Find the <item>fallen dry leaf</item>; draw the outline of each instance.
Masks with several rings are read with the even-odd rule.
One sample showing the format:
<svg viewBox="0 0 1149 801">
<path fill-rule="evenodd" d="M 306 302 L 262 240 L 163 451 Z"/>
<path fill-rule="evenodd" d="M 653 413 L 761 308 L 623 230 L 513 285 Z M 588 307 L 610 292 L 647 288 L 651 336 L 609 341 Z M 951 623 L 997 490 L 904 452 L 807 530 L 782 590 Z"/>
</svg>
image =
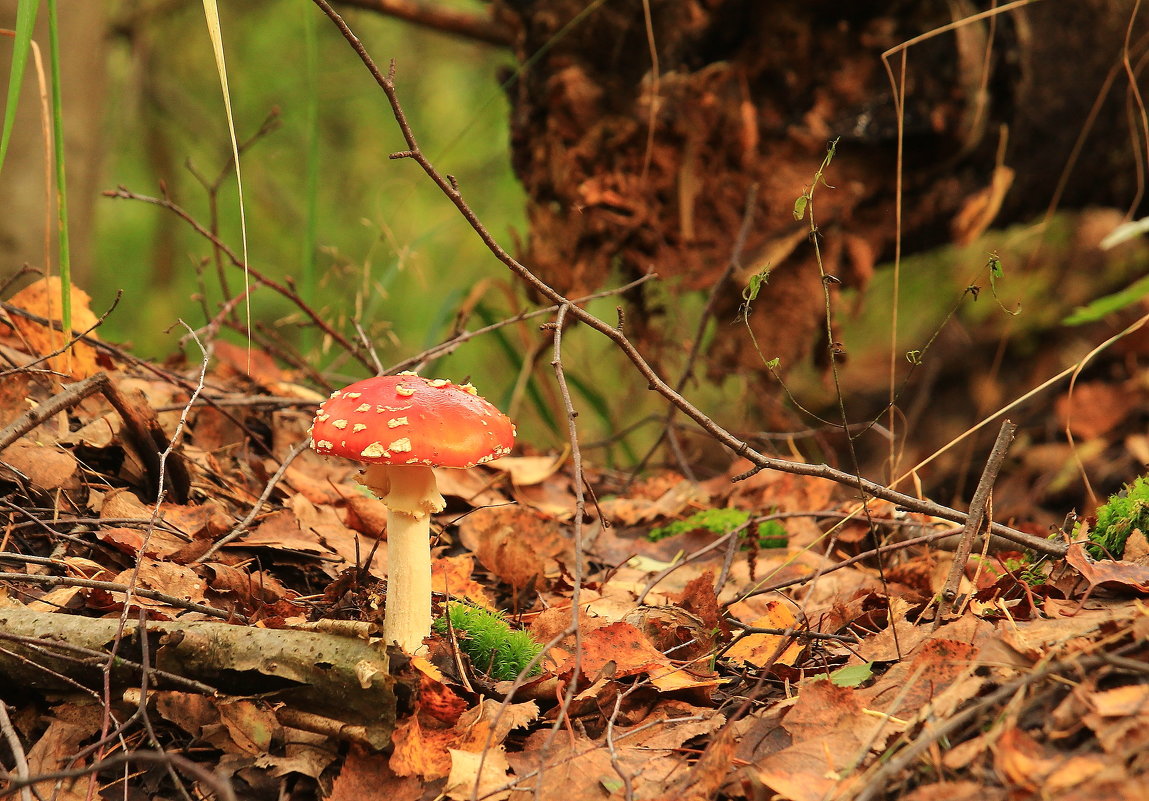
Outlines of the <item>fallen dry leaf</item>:
<svg viewBox="0 0 1149 801">
<path fill-rule="evenodd" d="M 1069 548 L 1065 558 L 1067 563 L 1074 567 L 1088 583 L 1090 591 L 1101 586 L 1121 587 L 1143 593 L 1149 593 L 1149 566 L 1134 564 L 1129 562 L 1109 560 L 1095 561 L 1086 553 L 1081 543 L 1072 543 Z"/>
<path fill-rule="evenodd" d="M 1149 686 L 1141 684 L 1136 684 L 1093 693 L 1089 697 L 1089 704 L 1098 715 L 1105 717 L 1142 716 L 1149 719 Z"/>
<path fill-rule="evenodd" d="M 189 567 L 140 555 L 138 559 L 138 568 L 124 570 L 112 580 L 115 582 L 126 585 L 135 580 L 137 587 L 155 590 L 174 597 L 202 604 L 210 605 L 206 596 L 207 582 Z M 167 607 L 166 603 L 162 601 L 133 596 L 132 603 L 138 606 L 158 609 Z M 121 593 L 108 593 L 116 604 L 123 604 L 123 598 Z M 97 593 L 106 592 L 93 590 L 93 603 L 97 603 Z M 173 615 L 180 614 L 182 610 L 171 610 Z"/>
<path fill-rule="evenodd" d="M 445 777 L 450 773 L 451 761 L 448 750 L 454 743 L 456 735 L 451 729 L 425 729 L 416 715 L 397 721 L 392 737 L 393 750 L 388 763 L 391 770 L 398 776 L 409 776 L 427 780 Z"/>
<path fill-rule="evenodd" d="M 510 768 L 505 752 L 501 747 L 495 747 L 480 753 L 450 749 L 451 767 L 443 793 L 456 801 L 465 801 L 477 797 L 502 801 L 510 796 L 509 789 L 497 790 L 506 784 Z"/>
<path fill-rule="evenodd" d="M 540 484 L 555 474 L 565 461 L 568 454 L 564 453 L 557 456 L 534 456 L 504 457 L 489 463 L 488 467 L 509 474 L 514 485 L 518 487 L 522 487 Z"/>
<path fill-rule="evenodd" d="M 4 463 L 23 474 L 38 489 L 49 491 L 78 488 L 79 484 L 77 477 L 78 466 L 75 458 L 70 451 L 64 450 L 55 445 L 40 445 L 21 440 L 4 450 Z"/>
<path fill-rule="evenodd" d="M 611 666 L 610 676 L 619 677 L 647 673 L 669 667 L 671 661 L 655 648 L 639 629 L 629 623 L 617 622 L 588 632 L 582 641 L 583 650 L 580 665 L 583 675 L 592 679 L 600 675 L 607 667 Z M 574 669 L 573 657 L 555 671 L 559 675 Z"/>
<path fill-rule="evenodd" d="M 896 664 L 872 686 L 860 691 L 868 707 L 898 719 L 909 720 L 929 707 L 931 714 L 942 715 L 964 702 L 980 688 L 984 680 L 972 675 L 977 667 L 978 647 L 972 643 L 936 637 L 925 641 L 914 652 L 911 659 Z"/>
<path fill-rule="evenodd" d="M 432 563 L 432 591 L 445 594 L 452 599 L 465 599 L 480 607 L 492 610 L 496 609 L 484 586 L 472 578 L 474 567 L 474 557 L 469 554 L 461 554 L 456 556 L 434 559 Z"/>
<path fill-rule="evenodd" d="M 34 282 L 12 296 L 9 303 L 51 321 L 60 322 L 63 284 L 58 276 L 49 276 Z M 65 352 L 51 357 L 47 363 L 52 370 L 79 379 L 89 377 L 99 370 L 96 348 L 88 343 L 78 341 Z M 28 344 L 33 355 L 46 355 L 62 348 L 71 339 L 64 332 L 51 329 L 18 315 L 11 315 L 15 325 Z M 90 311 L 90 297 L 73 283 L 70 288 L 72 329 L 77 332 L 84 332 L 98 323 L 98 318 Z M 98 340 L 97 332 L 93 331 L 87 335 Z"/>
<path fill-rule="evenodd" d="M 709 501 L 709 494 L 696 483 L 683 479 L 673 485 L 657 498 L 651 499 L 630 496 L 604 499 L 599 504 L 604 516 L 617 525 L 631 525 L 663 519 L 676 518 L 688 509 L 696 508 Z"/>
<path fill-rule="evenodd" d="M 294 513 L 288 510 L 282 510 L 265 516 L 254 529 L 244 535 L 236 544 L 243 547 L 262 547 L 318 553 L 323 552 L 315 537 L 303 531 Z"/>
<path fill-rule="evenodd" d="M 416 704 L 416 716 L 429 725 L 442 729 L 448 726 L 455 726 L 467 708 L 467 702 L 446 685 L 445 680 L 437 670 L 426 670 L 431 665 L 424 660 L 416 666 L 419 683 L 418 698 Z"/>
<path fill-rule="evenodd" d="M 998 739 L 994 752 L 994 765 L 999 775 L 1004 781 L 1018 789 L 1033 791 L 1042 784 L 1045 778 L 1055 767 L 1056 761 L 1053 757 L 1044 753 L 1045 749 L 1027 733 L 1011 726 Z"/>
<path fill-rule="evenodd" d="M 423 784 L 416 776 L 400 777 L 391 770 L 387 756 L 373 751 L 369 751 L 358 745 L 352 745 L 337 776 L 332 783 L 330 794 L 326 797 L 327 801 L 366 801 L 377 798 L 384 798 L 388 801 L 419 801 L 423 794 Z"/>
<path fill-rule="evenodd" d="M 798 640 L 777 634 L 750 633 L 744 636 L 726 651 L 727 658 L 738 660 L 761 668 L 773 665 L 794 665 L 804 650 L 804 645 Z M 777 600 L 767 602 L 765 613 L 750 623 L 752 627 L 784 630 L 796 626 L 797 621 L 790 604 Z"/>
<path fill-rule="evenodd" d="M 713 651 L 715 626 L 708 626 L 702 619 L 680 607 L 671 605 L 655 606 L 643 605 L 627 613 L 622 620 L 639 629 L 659 652 L 672 654 L 674 659 L 684 661 L 698 658 Z"/>
<path fill-rule="evenodd" d="M 348 514 L 345 522 L 348 527 L 372 539 L 377 539 L 385 534 L 387 524 L 388 510 L 385 504 L 377 498 L 364 492 L 348 488 L 343 498 Z M 313 499 L 309 498 L 314 503 L 318 502 Z"/>
<path fill-rule="evenodd" d="M 462 750 L 478 753 L 491 745 L 502 745 L 512 730 L 524 728 L 540 717 L 539 706 L 533 701 L 505 704 L 493 699 L 484 699 L 475 706 L 461 713 L 455 724 L 455 730 L 461 734 L 457 747 Z"/>
<path fill-rule="evenodd" d="M 983 782 L 967 781 L 945 781 L 917 787 L 904 797 L 903 801 L 1002 801 L 1006 796 L 1005 789 L 986 786 Z"/>
<path fill-rule="evenodd" d="M 227 381 L 235 382 L 237 378 L 249 379 L 261 387 L 270 389 L 281 383 L 290 382 L 293 378 L 292 373 L 281 368 L 272 356 L 258 348 L 238 345 L 218 339 L 214 344 L 213 355 L 219 363 L 219 373 Z"/>
<path fill-rule="evenodd" d="M 782 720 L 782 725 L 791 735 L 795 743 L 811 740 L 827 736 L 840 729 L 848 729 L 863 721 L 864 705 L 854 688 L 838 686 L 826 679 L 803 682 L 794 705 Z"/>
<path fill-rule="evenodd" d="M 167 558 L 187 547 L 186 541 L 160 526 L 155 526 L 150 531 L 146 528 L 108 527 L 99 529 L 96 533 L 98 539 L 124 553 L 133 556 L 141 553 L 152 558 Z"/>
<path fill-rule="evenodd" d="M 669 793 L 674 797 L 685 799 L 697 798 L 702 799 L 714 798 L 725 783 L 736 746 L 735 737 L 730 729 L 722 729 L 716 733 L 701 756 L 689 770 L 684 778 L 676 782 Z"/>
<path fill-rule="evenodd" d="M 458 497 L 475 508 L 507 504 L 508 499 L 495 485 L 502 483 L 497 476 L 483 468 L 461 469 L 440 469 L 435 470 L 437 488 L 444 497 Z"/>
<path fill-rule="evenodd" d="M 1137 405 L 1137 396 L 1124 388 L 1103 381 L 1078 382 L 1071 391 L 1058 398 L 1056 405 L 1056 412 L 1063 427 L 1067 425 L 1075 437 L 1090 439 L 1102 436 L 1117 427 Z"/>
<path fill-rule="evenodd" d="M 858 778 L 847 773 L 858 756 L 858 737 L 850 731 L 838 730 L 828 736 L 793 745 L 765 758 L 754 770 L 759 780 L 786 801 L 820 801 L 841 796 Z"/>
<path fill-rule="evenodd" d="M 152 519 L 154 507 L 144 504 L 131 490 L 124 488 L 111 489 L 104 495 L 99 510 L 101 519 L 136 520 L 146 521 Z"/>
<path fill-rule="evenodd" d="M 0 426 L 5 427 L 31 408 L 31 399 L 29 394 L 32 388 L 32 378 L 30 374 L 24 373 L 18 373 L 5 377 L 0 383 Z"/>
<path fill-rule="evenodd" d="M 284 739 L 283 729 L 272 711 L 264 705 L 252 701 L 240 699 L 230 699 L 219 703 L 217 707 L 222 725 L 226 728 L 232 740 L 239 749 L 251 755 L 258 755 L 266 753 L 277 743 L 281 743 Z"/>
<path fill-rule="evenodd" d="M 51 773 L 70 760 L 79 752 L 81 743 L 90 738 L 92 732 L 99 729 L 102 713 L 98 705 L 88 704 L 79 705 L 64 703 L 53 708 L 46 727 L 27 753 L 28 774 L 32 776 Z M 58 785 L 54 780 L 36 788 L 60 801 L 86 801 L 89 783 L 85 777 L 62 780 Z"/>
<path fill-rule="evenodd" d="M 570 541 L 563 535 L 557 522 L 536 510 L 518 506 L 500 506 L 502 507 L 477 509 L 461 521 L 459 531 L 463 544 L 478 557 L 479 561 L 500 580 L 516 588 L 522 588 L 532 581 L 543 582 L 557 574 L 559 560 L 569 565 L 573 556 Z"/>
<path fill-rule="evenodd" d="M 155 698 L 155 708 L 164 719 L 173 723 L 185 732 L 195 738 L 200 737 L 207 726 L 218 724 L 220 719 L 217 700 L 198 694 L 173 691 L 158 692 Z"/>
<path fill-rule="evenodd" d="M 573 801 L 602 798 L 606 789 L 621 781 L 612 765 L 610 754 L 605 748 L 600 748 L 583 734 L 577 733 L 572 737 L 555 737 L 546 730 L 531 734 L 521 752 L 507 754 L 507 759 L 515 774 L 521 778 L 510 798 L 514 801 Z"/>
</svg>

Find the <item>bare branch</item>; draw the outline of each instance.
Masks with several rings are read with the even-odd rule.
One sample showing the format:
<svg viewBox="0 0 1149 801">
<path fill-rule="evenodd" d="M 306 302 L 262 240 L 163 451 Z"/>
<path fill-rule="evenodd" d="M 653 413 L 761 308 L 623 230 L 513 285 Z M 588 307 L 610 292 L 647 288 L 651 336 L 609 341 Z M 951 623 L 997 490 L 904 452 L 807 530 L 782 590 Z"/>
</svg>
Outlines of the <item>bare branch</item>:
<svg viewBox="0 0 1149 801">
<path fill-rule="evenodd" d="M 511 33 L 506 26 L 500 25 L 488 16 L 467 13 L 416 0 L 339 0 L 340 5 L 374 11 L 384 15 L 394 17 L 439 32 L 500 47 L 509 47 L 512 42 Z"/>
</svg>

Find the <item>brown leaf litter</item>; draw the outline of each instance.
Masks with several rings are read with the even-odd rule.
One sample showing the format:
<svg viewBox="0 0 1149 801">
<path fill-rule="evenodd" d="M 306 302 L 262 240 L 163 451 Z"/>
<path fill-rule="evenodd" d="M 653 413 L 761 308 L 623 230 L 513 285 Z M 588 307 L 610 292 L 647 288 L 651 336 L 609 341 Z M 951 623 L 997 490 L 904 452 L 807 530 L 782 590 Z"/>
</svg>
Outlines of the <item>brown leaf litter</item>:
<svg viewBox="0 0 1149 801">
<path fill-rule="evenodd" d="M 764 472 L 732 485 L 743 464 L 699 486 L 672 472 L 655 473 L 628 489 L 609 472 L 587 469 L 601 502 L 584 524 L 585 552 L 577 554 L 572 536 L 574 475 L 562 454 L 527 456 L 442 477 L 448 508 L 433 519 L 435 600 L 461 599 L 502 612 L 549 647 L 538 675 L 496 683 L 438 634 L 426 659 L 383 649 L 377 642 L 387 574 L 386 513 L 355 484 L 353 468 L 298 449 L 319 397 L 269 359 L 220 349 L 201 388 L 196 364 L 151 365 L 92 338 L 86 368 L 76 355 L 66 377 L 23 366 L 59 348 L 19 327 L 0 330 L 0 347 L 16 368 L 0 379 L 0 422 L 16 431 L 0 453 L 0 696 L 7 705 L 0 756 L 10 792 L 32 781 L 39 792 L 76 799 L 100 792 L 158 797 L 214 795 L 223 782 L 251 798 L 416 799 L 792 799 L 1133 798 L 1149 782 L 1146 569 L 1135 562 L 1094 561 L 1077 545 L 1061 563 L 1025 564 L 1021 555 L 995 551 L 969 561 L 954 614 L 938 622 L 934 603 L 953 558 L 941 542 L 950 525 L 874 503 L 869 515 L 888 550 L 880 566 L 871 554 L 873 535 L 846 492 L 825 481 Z M 726 506 L 784 526 L 787 542 L 763 548 L 750 527 L 738 533 L 695 530 L 655 542 L 646 536 L 656 526 Z M 1114 421 L 1077 415 L 1079 433 L 1096 435 Z M 179 463 L 185 471 L 160 495 L 157 470 Z M 27 415 L 64 404 L 37 422 Z"/>
</svg>

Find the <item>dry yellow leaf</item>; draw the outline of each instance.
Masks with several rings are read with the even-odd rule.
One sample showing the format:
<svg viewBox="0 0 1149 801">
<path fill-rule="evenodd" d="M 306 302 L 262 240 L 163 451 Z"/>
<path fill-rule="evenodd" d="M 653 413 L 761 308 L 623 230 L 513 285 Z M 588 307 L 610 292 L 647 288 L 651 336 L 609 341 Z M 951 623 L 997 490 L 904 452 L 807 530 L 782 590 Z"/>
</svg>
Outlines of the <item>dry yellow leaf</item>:
<svg viewBox="0 0 1149 801">
<path fill-rule="evenodd" d="M 27 286 L 10 299 L 11 304 L 46 319 L 57 322 L 61 320 L 62 283 L 58 277 L 52 276 L 41 279 Z M 48 359 L 48 365 L 52 370 L 80 379 L 88 377 L 98 371 L 95 347 L 84 342 L 76 342 L 67 350 Z M 41 356 L 60 350 L 69 340 L 62 331 L 50 328 L 17 315 L 12 315 L 16 327 L 28 345 L 32 355 Z M 99 320 L 90 310 L 90 297 L 82 290 L 73 285 L 70 289 L 72 313 L 71 325 L 74 331 L 84 332 L 95 325 Z M 94 331 L 87 336 L 97 339 Z"/>
<path fill-rule="evenodd" d="M 781 650 L 786 639 L 784 635 L 753 633 L 742 638 L 727 651 L 727 658 L 737 659 L 757 667 L 764 667 L 775 664 L 793 666 L 803 651 L 803 646 L 800 642 L 792 641 Z M 782 601 L 771 601 L 765 613 L 750 624 L 756 628 L 769 628 L 782 630 L 794 627 L 797 621 L 790 607 Z"/>
</svg>

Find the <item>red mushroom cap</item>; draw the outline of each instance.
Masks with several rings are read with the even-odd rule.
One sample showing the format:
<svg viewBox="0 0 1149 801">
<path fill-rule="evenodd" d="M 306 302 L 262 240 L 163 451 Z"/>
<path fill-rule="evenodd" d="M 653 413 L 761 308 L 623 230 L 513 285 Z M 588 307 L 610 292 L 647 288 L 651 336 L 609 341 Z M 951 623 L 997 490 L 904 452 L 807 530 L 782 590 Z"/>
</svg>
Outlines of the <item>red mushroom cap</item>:
<svg viewBox="0 0 1149 801">
<path fill-rule="evenodd" d="M 335 392 L 319 408 L 311 428 L 312 446 L 319 454 L 339 456 L 363 462 L 397 465 L 422 465 L 435 467 L 468 468 L 509 454 L 514 443 L 515 429 L 509 418 L 475 392 L 469 384 L 460 386 L 441 379 L 428 379 L 409 373 L 365 379 Z"/>
</svg>

